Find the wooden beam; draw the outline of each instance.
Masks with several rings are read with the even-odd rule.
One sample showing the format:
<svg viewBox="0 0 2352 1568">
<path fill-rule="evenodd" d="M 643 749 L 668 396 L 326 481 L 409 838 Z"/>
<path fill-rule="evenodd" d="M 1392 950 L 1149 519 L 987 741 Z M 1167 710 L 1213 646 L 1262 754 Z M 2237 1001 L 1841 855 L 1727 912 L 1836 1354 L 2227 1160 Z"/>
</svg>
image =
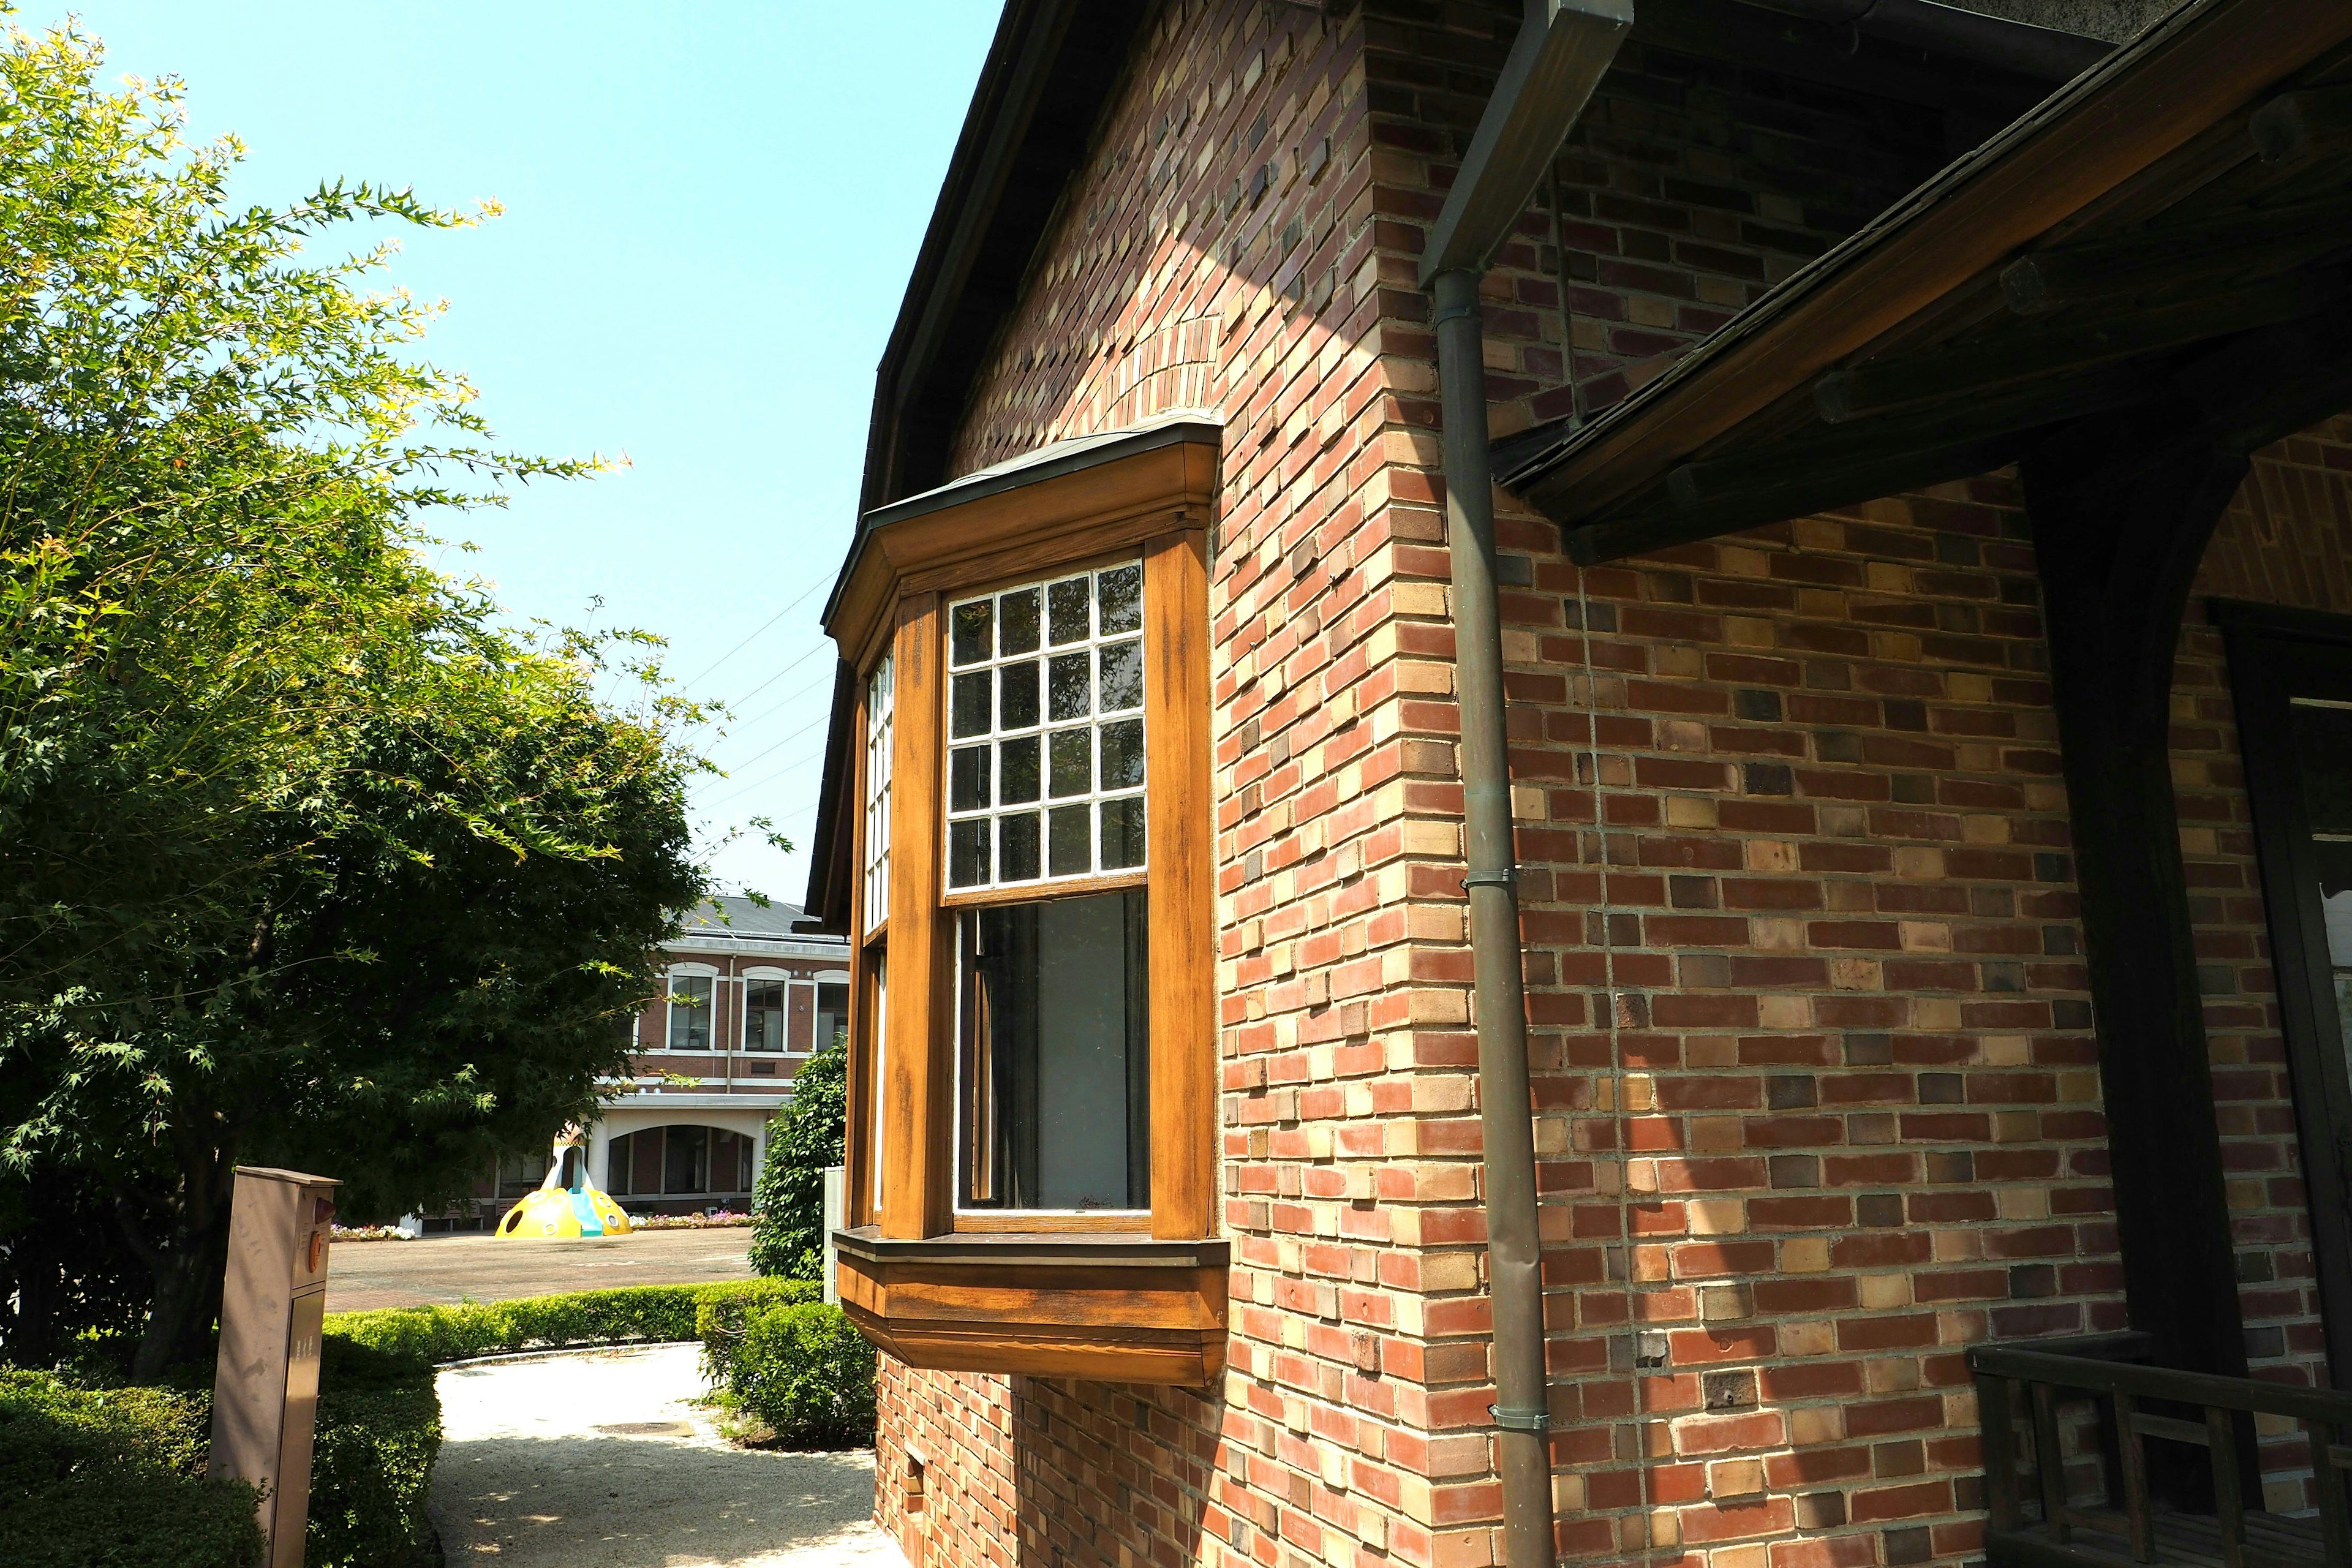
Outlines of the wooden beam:
<svg viewBox="0 0 2352 1568">
<path fill-rule="evenodd" d="M 1557 517 L 1588 516 L 1648 487 L 1671 465 L 1954 294 L 2019 250 L 2188 144 L 2352 36 L 2352 7 L 2337 0 L 2194 0 L 1822 258 L 1608 417 L 1556 468 L 1522 487 L 1525 496 Z"/>
<path fill-rule="evenodd" d="M 2056 247 L 2021 258 L 2000 274 L 2003 295 L 2012 311 L 2028 316 L 2120 299 L 2142 298 L 2188 284 L 2266 270 L 2273 274 L 2352 245 L 2352 195 L 2339 195 L 2269 209 L 2239 208 L 2189 224 L 2165 225 L 2122 238 Z"/>
<path fill-rule="evenodd" d="M 2219 298 L 2159 310 L 2122 314 L 2077 324 L 2052 324 L 2006 332 L 1959 348 L 1883 362 L 1868 362 L 1824 377 L 1815 386 L 1816 405 L 1831 422 L 1854 421 L 1939 402 L 1956 407 L 2050 376 L 2186 347 L 2189 344 L 2314 314 L 2344 293 L 2340 279 L 2297 277 L 2277 279 Z"/>
<path fill-rule="evenodd" d="M 1599 563 L 1851 505 L 1906 490 L 1982 473 L 2011 461 L 2023 438 L 2013 437 L 1952 446 L 1902 450 L 1840 468 L 1793 471 L 1781 479 L 1684 507 L 1660 489 L 1603 520 L 1563 530 L 1563 548 L 1579 565 Z"/>
<path fill-rule="evenodd" d="M 886 1237 L 916 1238 L 946 1234 L 951 1227 L 952 1022 L 951 935 L 939 900 L 943 880 L 941 817 L 944 750 L 943 609 L 939 595 L 923 593 L 899 600 L 895 637 L 887 987 L 884 1014 L 881 1231 Z"/>
<path fill-rule="evenodd" d="M 2029 453 L 2021 469 L 2042 584 L 2058 733 L 2068 799 L 2128 1311 L 2133 1327 L 2153 1334 L 2163 1363 L 2182 1370 L 2243 1378 L 2246 1365 L 2226 1190 L 2170 768 L 2169 723 L 2174 650 L 2189 585 L 2216 523 L 2248 472 L 2245 458 L 2186 439 L 2189 426 L 2137 416 L 2095 422 L 2106 439 Z"/>
<path fill-rule="evenodd" d="M 1147 854 L 1150 868 L 1148 964 L 1149 970 L 1151 1228 L 1156 1238 L 1195 1239 L 1215 1233 L 1218 1032 L 1212 759 L 1208 561 L 1204 531 L 1189 530 L 1156 537 L 1145 547 L 1145 716 L 1148 751 Z"/>
<path fill-rule="evenodd" d="M 1954 395 L 1897 415 L 1832 423 L 1799 437 L 1679 465 L 1667 475 L 1667 494 L 1685 510 L 1817 475 L 1862 468 L 1880 468 L 1905 454 L 1979 445 L 2002 437 L 2130 405 L 2152 395 L 2151 380 L 2134 366 L 2116 366 L 1987 392 L 1963 386 Z"/>
<path fill-rule="evenodd" d="M 2352 88 L 2340 87 L 2284 93 L 2266 103 L 2251 117 L 2248 128 L 2259 154 L 2265 163 L 2275 164 L 2296 163 L 2315 155 L 2352 146 Z"/>
</svg>

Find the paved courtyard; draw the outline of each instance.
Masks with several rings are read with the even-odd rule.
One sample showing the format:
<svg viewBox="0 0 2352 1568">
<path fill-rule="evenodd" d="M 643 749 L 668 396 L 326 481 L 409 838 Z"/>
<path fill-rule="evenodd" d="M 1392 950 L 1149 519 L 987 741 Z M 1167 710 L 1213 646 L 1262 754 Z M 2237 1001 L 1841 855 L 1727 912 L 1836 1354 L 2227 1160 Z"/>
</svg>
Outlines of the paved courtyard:
<svg viewBox="0 0 2352 1568">
<path fill-rule="evenodd" d="M 677 1345 L 577 1352 L 444 1368 L 437 1378 L 446 1436 L 433 1479 L 430 1513 L 450 1565 L 496 1563 L 499 1568 L 904 1568 L 905 1560 L 871 1521 L 875 1467 L 871 1451 L 801 1454 L 743 1450 L 725 1443 L 694 1399 L 705 1391 L 697 1346 Z"/>
<path fill-rule="evenodd" d="M 330 1248 L 327 1310 L 337 1311 L 511 1298 L 636 1284 L 690 1283 L 751 1277 L 747 1257 L 751 1233 L 750 1226 L 642 1232 L 621 1237 L 556 1241 L 512 1241 L 480 1234 L 430 1237 L 415 1240 L 342 1243 Z"/>
</svg>

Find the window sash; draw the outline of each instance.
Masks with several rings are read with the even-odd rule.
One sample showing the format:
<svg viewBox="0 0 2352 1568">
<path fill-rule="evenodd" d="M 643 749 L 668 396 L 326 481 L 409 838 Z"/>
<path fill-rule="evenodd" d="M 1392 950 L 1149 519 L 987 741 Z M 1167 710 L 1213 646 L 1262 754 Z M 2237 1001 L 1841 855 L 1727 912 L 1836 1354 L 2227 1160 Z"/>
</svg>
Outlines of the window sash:
<svg viewBox="0 0 2352 1568">
<path fill-rule="evenodd" d="M 869 933 L 886 921 L 888 908 L 891 753 L 895 725 L 895 680 L 892 657 L 885 653 L 868 680 L 866 697 L 864 822 L 864 928 Z"/>
<path fill-rule="evenodd" d="M 1144 825 L 1149 764 L 1144 713 L 1142 563 L 1129 561 L 1087 572 L 1066 573 L 954 601 L 948 605 L 942 777 L 946 888 L 950 894 L 1074 884 L 1101 876 L 1140 873 L 1147 863 Z"/>
</svg>

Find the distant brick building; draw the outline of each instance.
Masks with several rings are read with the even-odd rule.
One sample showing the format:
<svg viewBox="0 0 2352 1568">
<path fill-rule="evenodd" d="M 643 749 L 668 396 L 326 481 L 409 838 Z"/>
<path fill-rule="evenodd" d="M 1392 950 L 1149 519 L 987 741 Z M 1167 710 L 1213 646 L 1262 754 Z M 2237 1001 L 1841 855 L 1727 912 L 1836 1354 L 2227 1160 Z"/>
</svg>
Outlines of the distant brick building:
<svg viewBox="0 0 2352 1568">
<path fill-rule="evenodd" d="M 745 1210 L 764 1154 L 767 1121 L 790 1097 L 792 1078 L 807 1057 L 847 1028 L 847 944 L 837 937 L 794 929 L 807 923 L 797 908 L 730 896 L 712 900 L 688 916 L 680 935 L 666 950 L 666 998 L 627 1023 L 637 1047 L 633 1085 L 619 1090 L 590 1131 L 591 1176 L 632 1213 L 690 1213 L 718 1207 Z M 474 1213 L 436 1222 L 472 1226 L 493 1225 L 513 1202 L 540 1184 L 548 1171 L 548 1149 L 509 1154 L 496 1175 L 477 1184 Z"/>
<path fill-rule="evenodd" d="M 885 1352 L 877 1513 L 920 1564 L 1707 1563 L 1712 1568 L 2205 1560 L 2179 1545 L 2254 1530 L 2343 1563 L 2340 1364 L 2352 1353 L 2352 335 L 2340 271 L 2352 237 L 2343 96 L 2352 9 L 2305 0 L 1948 6 L 1675 0 L 1570 5 L 1019 0 L 1007 7 L 879 376 L 860 531 L 825 616 L 843 657 L 808 907 L 853 943 L 850 1225 L 841 1236 L 844 1303 Z M 1581 26 L 1599 62 L 1483 248 L 1438 266 L 1489 171 L 1527 149 L 1512 93 L 1567 90 Z M 1497 617 L 1505 779 L 1475 774 L 1477 594 Z M 1532 1292 L 1536 1409 L 1507 1397 L 1507 1289 Z M 1532 1140 L 1524 1256 L 1497 1233 L 1512 1140 Z M 1524 1018 L 1525 1106 L 1494 1091 L 1502 997 Z M 1516 901 L 1499 974 L 1470 908 Z M 1480 861 L 1475 814 L 1507 801 L 1504 867 Z"/>
</svg>

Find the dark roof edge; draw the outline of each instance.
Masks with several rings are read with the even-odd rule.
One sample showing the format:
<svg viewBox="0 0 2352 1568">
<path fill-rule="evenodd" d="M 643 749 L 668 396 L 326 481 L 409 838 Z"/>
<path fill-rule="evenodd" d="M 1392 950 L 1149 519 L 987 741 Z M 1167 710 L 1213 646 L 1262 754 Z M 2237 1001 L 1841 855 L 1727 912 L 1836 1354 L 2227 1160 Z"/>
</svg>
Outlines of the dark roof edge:
<svg viewBox="0 0 2352 1568">
<path fill-rule="evenodd" d="M 1779 284 L 1633 395 L 1576 429 L 1565 419 L 1552 421 L 1496 443 L 1496 479 L 1514 489 L 1542 479 L 1589 447 L 1670 401 L 1685 385 L 1703 377 L 1719 359 L 1769 326 L 1810 293 L 1905 226 L 2041 135 L 2164 46 L 2222 0 L 2189 0 L 2171 15 L 2062 87 L 2041 104 L 1950 164 L 1844 239 Z"/>
<path fill-rule="evenodd" d="M 1008 492 L 1170 446 L 1198 442 L 1222 447 L 1223 421 L 1212 412 L 1184 409 L 1118 431 L 1067 438 L 871 511 L 861 518 L 850 549 L 822 611 L 822 623 L 830 626 L 839 599 L 872 533 L 883 528 L 982 498 Z"/>
<path fill-rule="evenodd" d="M 1123 66 L 1133 30 L 1146 8 L 1141 0 L 1006 0 L 877 373 L 859 510 L 888 504 L 945 456 L 909 450 L 908 413 L 943 400 L 941 380 L 969 379 L 972 342 L 988 338 L 1010 304 L 1002 280 L 1021 276 L 1043 235 L 1045 217 L 1092 148 L 1092 137 L 1074 131 L 1095 125 L 1122 71 L 1104 68 L 1108 55 Z M 979 299 L 968 298 L 975 273 L 988 280 Z"/>
</svg>

